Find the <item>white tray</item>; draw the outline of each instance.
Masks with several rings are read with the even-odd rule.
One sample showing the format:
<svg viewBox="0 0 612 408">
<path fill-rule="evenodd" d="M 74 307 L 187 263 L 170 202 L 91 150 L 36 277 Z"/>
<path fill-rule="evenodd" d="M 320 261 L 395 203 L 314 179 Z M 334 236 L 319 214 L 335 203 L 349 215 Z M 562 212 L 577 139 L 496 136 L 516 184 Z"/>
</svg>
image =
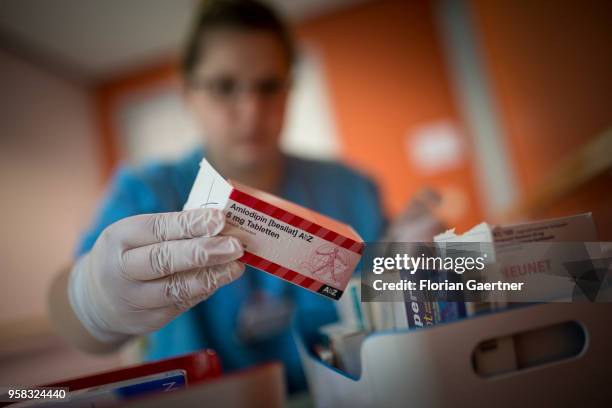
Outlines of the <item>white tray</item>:
<svg viewBox="0 0 612 408">
<path fill-rule="evenodd" d="M 530 306 L 463 320 L 453 323 L 412 331 L 374 333 L 366 338 L 361 349 L 361 378 L 353 379 L 320 361 L 298 339 L 298 346 L 314 402 L 321 407 L 449 407 L 468 406 L 472 407 L 587 406 L 612 406 L 612 303 L 598 304 L 585 303 L 565 304 L 556 303 Z M 483 378 L 474 371 L 471 358 L 475 347 L 482 341 L 535 329 L 568 321 L 578 322 L 587 334 L 584 350 L 575 357 L 491 378 Z"/>
</svg>

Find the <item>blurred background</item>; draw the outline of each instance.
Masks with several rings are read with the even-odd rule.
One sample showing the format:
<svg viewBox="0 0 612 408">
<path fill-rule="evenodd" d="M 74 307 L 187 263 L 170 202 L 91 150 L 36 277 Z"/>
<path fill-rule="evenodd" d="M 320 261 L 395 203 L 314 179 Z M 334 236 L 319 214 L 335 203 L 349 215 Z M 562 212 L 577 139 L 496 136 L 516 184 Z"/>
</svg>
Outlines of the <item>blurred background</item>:
<svg viewBox="0 0 612 408">
<path fill-rule="evenodd" d="M 340 160 L 372 176 L 379 184 L 388 214 L 399 214 L 411 196 L 428 186 L 440 192 L 443 198 L 441 213 L 446 223 L 461 232 L 484 220 L 495 224 L 593 211 L 601 240 L 612 240 L 612 23 L 612 3 L 603 1 L 379 0 L 269 0 L 291 23 L 300 45 L 300 60 L 283 139 L 285 150 L 304 156 Z M 114 167 L 120 162 L 139 164 L 151 158 L 174 159 L 195 146 L 201 137 L 182 101 L 177 61 L 198 1 L 186 0 L 0 0 L 0 226 L 0 383 L 40 383 L 53 378 L 69 377 L 116 366 L 122 357 L 90 357 L 69 349 L 53 335 L 46 317 L 46 292 L 53 276 L 71 261 L 78 234 L 87 226 Z"/>
</svg>

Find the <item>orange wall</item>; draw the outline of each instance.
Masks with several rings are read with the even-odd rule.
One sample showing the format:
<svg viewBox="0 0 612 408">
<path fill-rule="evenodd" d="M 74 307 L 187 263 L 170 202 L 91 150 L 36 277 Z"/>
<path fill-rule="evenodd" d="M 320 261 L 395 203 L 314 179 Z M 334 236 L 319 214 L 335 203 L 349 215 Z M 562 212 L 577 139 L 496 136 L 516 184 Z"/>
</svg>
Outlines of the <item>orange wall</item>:
<svg viewBox="0 0 612 408">
<path fill-rule="evenodd" d="M 596 0 L 547 2 L 543 1 L 505 1 L 471 0 L 471 8 L 476 32 L 482 47 L 484 59 L 509 143 L 522 195 L 528 195 L 555 168 L 556 164 L 599 133 L 612 126 L 612 6 L 610 2 Z M 569 214 L 581 211 L 593 211 L 598 222 L 601 238 L 612 238 L 612 179 L 609 174 L 601 177 L 552 206 L 548 211 L 537 216 Z"/>
<path fill-rule="evenodd" d="M 158 65 L 122 75 L 104 82 L 95 87 L 94 96 L 97 113 L 97 120 L 98 130 L 101 136 L 102 164 L 102 174 L 105 181 L 111 176 L 117 163 L 122 157 L 119 147 L 120 134 L 118 124 L 114 122 L 122 101 L 129 96 L 142 91 L 162 87 L 172 87 L 178 84 L 178 71 L 174 61 L 169 61 Z"/>
<path fill-rule="evenodd" d="M 461 126 L 456 108 L 452 101 L 446 69 L 428 1 L 380 0 L 303 23 L 298 29 L 299 38 L 314 45 L 322 55 L 345 159 L 376 177 L 383 191 L 387 206 L 391 213 L 396 213 L 402 209 L 411 195 L 423 186 L 428 185 L 444 189 L 449 188 L 460 191 L 466 201 L 466 212 L 452 222 L 461 230 L 478 222 L 480 212 L 473 183 L 474 178 L 468 157 L 458 168 L 431 176 L 423 174 L 409 162 L 405 147 L 407 135 L 410 129 L 439 120 L 450 120 Z"/>
</svg>

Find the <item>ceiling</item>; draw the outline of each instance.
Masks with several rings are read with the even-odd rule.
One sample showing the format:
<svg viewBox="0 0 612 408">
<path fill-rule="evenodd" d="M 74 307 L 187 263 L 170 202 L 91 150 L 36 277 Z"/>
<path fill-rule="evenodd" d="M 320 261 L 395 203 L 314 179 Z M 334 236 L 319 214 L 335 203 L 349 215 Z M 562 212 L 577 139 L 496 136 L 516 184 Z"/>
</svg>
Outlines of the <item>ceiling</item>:
<svg viewBox="0 0 612 408">
<path fill-rule="evenodd" d="M 0 45 L 35 63 L 74 79 L 94 81 L 173 55 L 179 50 L 186 34 L 198 0 L 1 0 L 0 5 Z M 292 22 L 299 21 L 362 2 L 365 0 L 267 0 Z"/>
</svg>

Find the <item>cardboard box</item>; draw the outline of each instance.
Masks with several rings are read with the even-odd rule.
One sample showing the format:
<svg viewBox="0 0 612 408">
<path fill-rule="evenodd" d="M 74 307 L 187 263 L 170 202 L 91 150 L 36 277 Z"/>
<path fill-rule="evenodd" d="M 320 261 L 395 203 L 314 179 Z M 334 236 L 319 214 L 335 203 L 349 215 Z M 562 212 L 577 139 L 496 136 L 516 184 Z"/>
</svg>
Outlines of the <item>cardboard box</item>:
<svg viewBox="0 0 612 408">
<path fill-rule="evenodd" d="M 491 226 L 485 223 L 481 223 L 462 235 L 456 235 L 452 229 L 433 238 L 443 251 L 444 244 L 457 243 L 482 243 L 481 251 L 487 255 L 487 267 L 482 273 L 478 272 L 482 281 L 524 282 L 525 286 L 521 291 L 507 292 L 500 298 L 491 297 L 492 302 L 487 304 L 484 308 L 505 308 L 508 302 L 555 301 L 567 301 L 572 296 L 576 284 L 570 276 L 563 274 L 567 263 L 588 260 L 588 255 L 598 258 L 597 254 L 586 254 L 584 244 L 597 241 L 597 232 L 591 213 L 585 213 L 565 217 L 520 223 L 504 226 Z M 463 274 L 464 281 L 471 278 L 470 274 Z M 483 306 L 474 302 L 469 307 L 477 307 Z"/>
<path fill-rule="evenodd" d="M 184 209 L 207 208 L 216 208 L 226 211 L 226 227 L 222 233 L 238 237 L 245 247 L 245 254 L 240 260 L 245 263 L 312 291 L 336 300 L 340 298 L 362 254 L 364 245 L 360 236 L 349 226 L 273 195 L 230 180 L 225 180 L 204 158 Z"/>
</svg>

